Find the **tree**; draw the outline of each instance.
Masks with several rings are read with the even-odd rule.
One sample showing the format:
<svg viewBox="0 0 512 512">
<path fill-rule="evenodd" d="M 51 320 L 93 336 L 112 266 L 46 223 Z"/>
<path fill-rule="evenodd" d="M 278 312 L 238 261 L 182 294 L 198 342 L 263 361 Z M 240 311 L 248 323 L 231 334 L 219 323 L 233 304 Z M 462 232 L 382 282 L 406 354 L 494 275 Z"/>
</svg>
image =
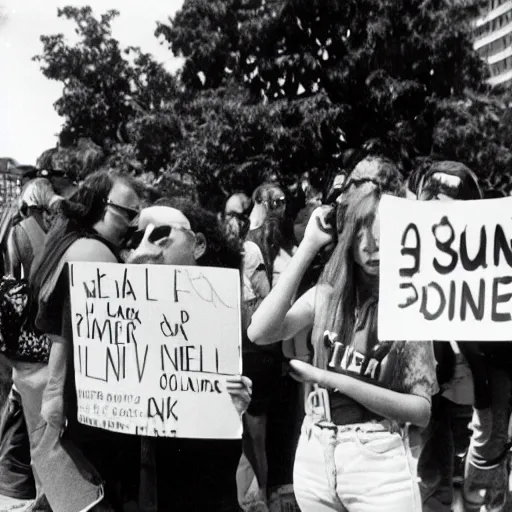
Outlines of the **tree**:
<svg viewBox="0 0 512 512">
<path fill-rule="evenodd" d="M 408 155 L 429 154 L 439 146 L 439 134 L 456 119 L 457 106 L 466 100 L 466 91 L 483 98 L 488 92 L 486 67 L 472 47 L 470 23 L 482 5 L 480 0 L 453 1 L 447 0 L 287 0 L 186 0 L 181 11 L 166 24 L 159 24 L 155 34 L 165 37 L 174 54 L 185 58 L 180 80 L 186 89 L 194 97 L 222 97 L 227 86 L 243 88 L 249 93 L 237 105 L 236 119 L 247 119 L 247 113 L 260 110 L 267 119 L 272 119 L 265 128 L 272 142 L 262 148 L 258 160 L 271 162 L 283 178 L 299 177 L 305 169 L 315 174 L 320 182 L 333 167 L 340 166 L 343 150 L 376 138 L 406 148 Z M 224 147 L 238 146 L 243 136 L 237 123 L 222 130 Z M 460 136 L 455 142 L 461 145 L 457 151 L 461 155 L 467 140 Z M 227 160 L 217 153 L 215 162 Z M 476 147 L 481 148 L 485 141 L 481 140 Z"/>
<path fill-rule="evenodd" d="M 445 100 L 437 104 L 435 114 L 436 120 L 433 135 L 433 153 L 441 155 L 447 158 L 464 161 L 477 173 L 482 180 L 485 188 L 497 188 L 508 194 L 512 189 L 512 89 L 497 92 L 490 96 L 486 96 L 469 93 L 462 98 L 455 100 Z"/>
<path fill-rule="evenodd" d="M 103 165 L 136 174 L 152 173 L 160 189 L 181 193 L 192 190 L 204 202 L 214 202 L 238 188 L 251 192 L 256 185 L 274 175 L 293 189 L 306 171 L 317 188 L 322 188 L 332 173 L 346 165 L 344 154 L 370 141 L 380 141 L 380 147 L 390 147 L 405 172 L 411 170 L 415 156 L 437 154 L 462 160 L 475 169 L 488 185 L 504 186 L 501 176 L 510 170 L 511 152 L 509 95 L 486 86 L 487 67 L 472 48 L 470 22 L 479 10 L 480 0 L 206 0 L 186 0 L 181 10 L 167 24 L 158 23 L 155 35 L 164 37 L 175 55 L 185 58 L 182 70 L 173 78 L 148 55 L 133 47 L 122 50 L 109 29 L 118 12 L 110 11 L 96 20 L 90 8 L 65 7 L 57 13 L 77 23 L 78 44 L 70 47 L 61 35 L 43 36 L 44 52 L 37 58 L 46 77 L 62 82 L 65 90 L 54 106 L 65 121 L 60 137 L 64 160 L 80 175 L 91 171 L 91 166 Z M 83 151 L 75 155 L 80 140 Z"/>
<path fill-rule="evenodd" d="M 58 10 L 58 16 L 76 22 L 75 30 L 80 42 L 70 47 L 62 34 L 42 36 L 43 53 L 33 58 L 41 64 L 41 70 L 47 78 L 61 82 L 64 86 L 62 95 L 55 104 L 56 112 L 65 119 L 59 138 L 63 147 L 76 145 L 79 139 L 88 138 L 108 152 L 113 145 L 119 142 L 119 130 L 128 122 L 141 114 L 155 111 L 172 101 L 176 92 L 176 80 L 148 54 L 135 47 L 121 48 L 119 42 L 111 35 L 111 23 L 119 13 L 111 9 L 96 20 L 90 7 L 77 8 L 69 6 Z"/>
</svg>

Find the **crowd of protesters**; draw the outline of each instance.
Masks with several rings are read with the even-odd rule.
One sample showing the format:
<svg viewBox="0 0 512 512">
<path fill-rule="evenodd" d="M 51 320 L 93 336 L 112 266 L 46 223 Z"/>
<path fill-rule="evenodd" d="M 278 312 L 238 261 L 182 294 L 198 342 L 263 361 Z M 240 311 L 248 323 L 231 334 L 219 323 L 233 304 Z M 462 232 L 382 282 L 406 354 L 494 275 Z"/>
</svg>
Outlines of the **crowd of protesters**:
<svg viewBox="0 0 512 512">
<path fill-rule="evenodd" d="M 381 342 L 376 334 L 379 299 L 379 201 L 384 194 L 416 200 L 473 200 L 504 196 L 494 191 L 483 193 L 476 175 L 461 162 L 427 158 L 405 180 L 399 164 L 381 151 L 354 153 L 344 169 L 327 176 L 323 190 L 304 179 L 295 197 L 274 179 L 263 183 L 252 191 L 237 191 L 227 198 L 221 211 L 213 212 L 184 197 L 160 197 L 132 178 L 109 171 L 96 171 L 79 184 L 56 191 L 47 178 L 36 178 L 24 186 L 3 247 L 4 273 L 29 282 L 28 314 L 36 331 L 50 339 L 49 360 L 24 363 L 2 355 L 1 363 L 12 368 L 12 387 L 0 424 L 0 494 L 34 501 L 29 511 L 212 511 L 269 510 L 271 488 L 292 483 L 296 501 L 303 512 L 341 511 L 368 512 L 451 511 L 455 485 L 460 485 L 466 510 L 504 511 L 508 494 L 509 421 L 511 412 L 512 349 L 506 342 L 408 341 Z M 66 266 L 73 261 L 203 266 L 239 269 L 242 281 L 242 375 L 228 378 L 227 389 L 243 419 L 242 441 L 149 438 L 119 434 L 78 423 L 74 374 L 70 302 Z"/>
</svg>

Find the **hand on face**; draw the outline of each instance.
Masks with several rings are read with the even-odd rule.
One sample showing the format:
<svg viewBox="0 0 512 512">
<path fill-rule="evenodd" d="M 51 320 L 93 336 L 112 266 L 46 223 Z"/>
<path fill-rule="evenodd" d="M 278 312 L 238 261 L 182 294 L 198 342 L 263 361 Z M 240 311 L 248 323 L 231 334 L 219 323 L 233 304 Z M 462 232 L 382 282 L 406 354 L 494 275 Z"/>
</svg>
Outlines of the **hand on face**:
<svg viewBox="0 0 512 512">
<path fill-rule="evenodd" d="M 109 235 L 115 240 L 120 242 L 126 234 L 132 221 L 137 215 L 140 209 L 140 199 L 137 194 L 132 188 L 121 181 L 117 181 L 113 186 L 107 199 L 105 208 L 104 223 L 109 231 Z"/>
<path fill-rule="evenodd" d="M 309 245 L 317 252 L 323 247 L 328 245 L 333 242 L 333 231 L 335 227 L 328 225 L 325 219 L 327 214 L 332 211 L 332 207 L 328 206 L 321 206 L 313 211 L 306 228 L 304 235 L 303 242 Z"/>
<path fill-rule="evenodd" d="M 233 403 L 239 414 L 242 415 L 247 409 L 249 407 L 252 395 L 252 381 L 247 377 L 242 375 L 240 376 L 227 377 L 226 382 L 226 388 L 231 397 Z"/>
</svg>

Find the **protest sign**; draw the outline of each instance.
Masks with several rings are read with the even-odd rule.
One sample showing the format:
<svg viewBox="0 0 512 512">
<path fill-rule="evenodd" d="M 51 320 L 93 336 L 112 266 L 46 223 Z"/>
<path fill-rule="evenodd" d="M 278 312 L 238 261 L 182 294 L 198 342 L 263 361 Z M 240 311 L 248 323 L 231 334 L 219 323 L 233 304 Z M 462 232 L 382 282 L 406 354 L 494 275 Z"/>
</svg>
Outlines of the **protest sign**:
<svg viewBox="0 0 512 512">
<path fill-rule="evenodd" d="M 69 264 L 74 350 L 75 379 L 78 403 L 78 420 L 87 425 L 123 433 L 151 436 L 233 439 L 241 437 L 241 419 L 225 387 L 226 376 L 241 374 L 240 278 L 237 270 L 201 267 L 91 263 L 76 263 Z"/>
<path fill-rule="evenodd" d="M 468 341 L 512 341 L 512 214 L 512 198 L 472 201 L 416 201 L 384 196 L 380 203 L 380 280 L 378 336 L 380 340 L 445 340 Z"/>
</svg>

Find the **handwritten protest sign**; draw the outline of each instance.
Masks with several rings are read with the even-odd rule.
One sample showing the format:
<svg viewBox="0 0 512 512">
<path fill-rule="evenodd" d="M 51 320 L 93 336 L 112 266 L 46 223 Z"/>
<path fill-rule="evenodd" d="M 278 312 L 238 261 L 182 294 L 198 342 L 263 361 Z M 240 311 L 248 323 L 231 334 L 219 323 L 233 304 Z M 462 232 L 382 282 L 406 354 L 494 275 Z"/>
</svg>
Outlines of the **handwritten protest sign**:
<svg viewBox="0 0 512 512">
<path fill-rule="evenodd" d="M 74 345 L 75 378 L 78 403 L 78 419 L 81 423 L 118 432 L 141 435 L 195 438 L 241 438 L 241 419 L 225 387 L 225 377 L 241 373 L 240 291 L 239 274 L 236 270 L 199 267 L 89 263 L 73 263 L 69 265 Z"/>
<path fill-rule="evenodd" d="M 468 341 L 505 341 L 512 339 L 512 198 L 477 201 L 411 201 L 385 195 L 380 204 L 380 286 L 378 335 L 380 340 L 445 340 Z"/>
</svg>

